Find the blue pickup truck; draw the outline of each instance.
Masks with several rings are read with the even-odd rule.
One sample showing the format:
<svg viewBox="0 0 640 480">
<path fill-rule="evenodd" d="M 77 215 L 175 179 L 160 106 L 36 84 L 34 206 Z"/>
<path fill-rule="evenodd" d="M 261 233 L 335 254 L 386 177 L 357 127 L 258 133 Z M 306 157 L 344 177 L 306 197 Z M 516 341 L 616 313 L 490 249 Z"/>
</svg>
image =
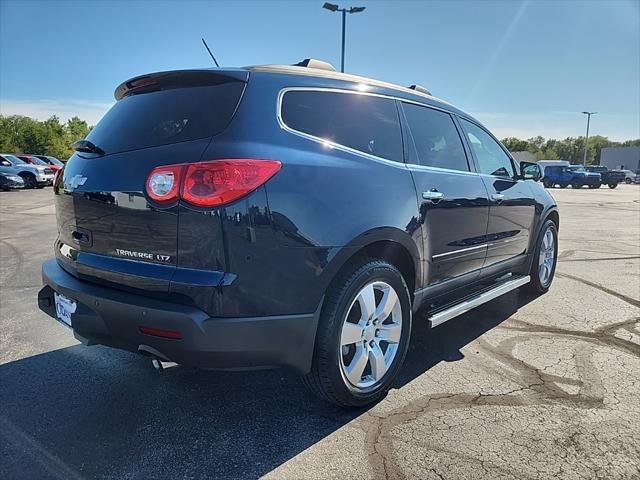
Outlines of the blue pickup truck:
<svg viewBox="0 0 640 480">
<path fill-rule="evenodd" d="M 544 169 L 543 185 L 547 188 L 552 188 L 558 185 L 562 188 L 565 188 L 569 185 L 578 189 L 586 185 L 590 188 L 599 188 L 602 184 L 601 176 L 599 173 L 589 172 L 581 165 L 570 165 L 568 166 L 549 166 Z"/>
</svg>

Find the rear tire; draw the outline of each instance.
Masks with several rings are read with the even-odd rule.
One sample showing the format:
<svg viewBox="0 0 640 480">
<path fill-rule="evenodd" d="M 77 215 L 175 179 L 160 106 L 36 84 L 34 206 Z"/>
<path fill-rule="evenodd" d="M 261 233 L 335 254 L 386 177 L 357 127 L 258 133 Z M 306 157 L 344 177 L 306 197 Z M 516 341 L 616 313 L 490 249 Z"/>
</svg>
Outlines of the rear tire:
<svg viewBox="0 0 640 480">
<path fill-rule="evenodd" d="M 627 184 L 631 184 L 632 182 L 633 181 L 629 178 L 625 178 L 625 183 Z"/>
<path fill-rule="evenodd" d="M 553 184 L 549 179 L 543 179 L 543 186 L 548 189 L 551 188 L 553 188 L 554 185 Z"/>
<path fill-rule="evenodd" d="M 567 188 L 568 184 L 564 183 L 565 184 L 560 184 L 560 188 L 565 189 L 563 188 Z"/>
<path fill-rule="evenodd" d="M 554 278 L 557 262 L 558 239 L 557 232 L 557 227 L 553 221 L 548 219 L 544 223 L 536 243 L 530 272 L 531 282 L 525 287 L 530 291 L 537 294 L 543 294 L 548 291 Z"/>
<path fill-rule="evenodd" d="M 611 189 L 615 189 L 618 185 L 617 183 L 612 183 L 607 186 Z"/>
<path fill-rule="evenodd" d="M 22 173 L 18 175 L 23 179 L 24 183 L 24 188 L 27 189 L 32 189 L 36 187 L 37 183 L 34 175 L 29 173 Z"/>
<path fill-rule="evenodd" d="M 577 181 L 572 181 L 571 184 L 572 188 L 577 189 L 581 189 L 583 185 L 582 184 L 581 182 Z"/>
<path fill-rule="evenodd" d="M 406 354 L 411 331 L 412 314 L 410 294 L 403 277 L 396 267 L 382 260 L 372 259 L 362 259 L 350 265 L 336 277 L 328 289 L 317 331 L 314 355 L 311 370 L 303 378 L 305 385 L 314 393 L 328 401 L 342 407 L 361 407 L 379 401 L 386 395 L 402 365 Z M 385 313 L 392 307 L 390 315 Z"/>
</svg>

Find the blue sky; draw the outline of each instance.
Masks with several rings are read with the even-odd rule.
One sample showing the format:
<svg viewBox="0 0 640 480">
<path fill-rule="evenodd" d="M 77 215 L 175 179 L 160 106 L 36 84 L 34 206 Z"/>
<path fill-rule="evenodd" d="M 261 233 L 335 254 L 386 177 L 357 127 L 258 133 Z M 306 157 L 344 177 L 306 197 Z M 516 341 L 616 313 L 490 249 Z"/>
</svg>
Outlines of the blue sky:
<svg viewBox="0 0 640 480">
<path fill-rule="evenodd" d="M 433 93 L 478 117 L 501 138 L 507 136 L 529 137 L 536 135 L 559 138 L 582 135 L 585 127 L 584 109 L 599 112 L 592 120 L 592 132 L 618 140 L 640 137 L 640 1 L 511 1 L 375 2 L 366 0 L 344 5 L 365 5 L 366 12 L 348 16 L 346 71 L 406 85 L 417 83 L 427 86 Z M 188 2 L 153 1 L 73 2 L 0 0 L 0 114 L 22 114 L 43 118 L 55 113 L 64 119 L 76 114 L 94 124 L 112 103 L 115 86 L 131 76 L 161 70 L 211 66 L 211 62 L 199 40 L 203 35 L 223 66 L 239 66 L 264 63 L 293 63 L 307 57 L 324 59 L 340 67 L 340 15 L 321 9 L 323 1 L 271 2 Z"/>
</svg>

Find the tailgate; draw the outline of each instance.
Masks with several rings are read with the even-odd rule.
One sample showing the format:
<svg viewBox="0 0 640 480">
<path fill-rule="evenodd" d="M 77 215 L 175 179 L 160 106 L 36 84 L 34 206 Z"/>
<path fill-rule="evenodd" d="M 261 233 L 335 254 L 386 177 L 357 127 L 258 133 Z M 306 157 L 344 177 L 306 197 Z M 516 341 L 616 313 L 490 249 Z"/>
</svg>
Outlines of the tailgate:
<svg viewBox="0 0 640 480">
<path fill-rule="evenodd" d="M 135 78 L 122 84 L 116 91 L 117 102 L 79 146 L 62 171 L 62 177 L 54 188 L 58 230 L 56 254 L 62 266 L 69 272 L 81 278 L 106 282 L 117 287 L 141 289 L 146 292 L 168 292 L 170 282 L 179 264 L 178 251 L 179 205 L 163 206 L 151 200 L 146 191 L 146 182 L 150 172 L 158 166 L 198 162 L 214 136 L 222 132 L 231 121 L 241 98 L 248 73 L 203 70 L 158 73 Z M 219 249 L 223 239 L 207 237 L 207 244 Z"/>
</svg>

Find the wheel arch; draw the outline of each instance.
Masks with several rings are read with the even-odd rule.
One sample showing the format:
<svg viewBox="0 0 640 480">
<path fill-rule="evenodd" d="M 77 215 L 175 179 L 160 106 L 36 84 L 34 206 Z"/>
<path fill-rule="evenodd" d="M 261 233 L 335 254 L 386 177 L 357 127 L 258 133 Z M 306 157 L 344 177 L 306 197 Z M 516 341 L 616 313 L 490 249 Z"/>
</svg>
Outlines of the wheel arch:
<svg viewBox="0 0 640 480">
<path fill-rule="evenodd" d="M 526 272 L 528 272 L 534 259 L 533 260 L 533 255 L 534 249 L 538 241 L 544 225 L 547 220 L 552 220 L 556 226 L 557 231 L 559 232 L 560 225 L 560 221 L 559 212 L 556 205 L 547 208 L 540 216 L 540 220 L 537 225 L 535 229 L 535 234 L 531 238 L 531 242 L 529 246 L 529 258 L 525 265 L 527 265 Z"/>
<path fill-rule="evenodd" d="M 540 229 L 541 227 L 547 219 L 548 219 L 552 220 L 555 224 L 558 231 L 559 231 L 560 225 L 560 220 L 559 213 L 557 209 L 558 208 L 551 208 L 542 218 L 542 220 L 540 225 Z"/>
<path fill-rule="evenodd" d="M 396 228 L 388 227 L 365 232 L 354 239 L 337 253 L 327 266 L 325 272 L 330 280 L 327 282 L 328 286 L 344 268 L 361 258 L 375 258 L 384 260 L 395 266 L 400 271 L 404 278 L 412 298 L 415 290 L 419 287 L 422 277 L 422 272 L 420 266 L 420 253 L 414 239 L 407 233 Z"/>
</svg>

